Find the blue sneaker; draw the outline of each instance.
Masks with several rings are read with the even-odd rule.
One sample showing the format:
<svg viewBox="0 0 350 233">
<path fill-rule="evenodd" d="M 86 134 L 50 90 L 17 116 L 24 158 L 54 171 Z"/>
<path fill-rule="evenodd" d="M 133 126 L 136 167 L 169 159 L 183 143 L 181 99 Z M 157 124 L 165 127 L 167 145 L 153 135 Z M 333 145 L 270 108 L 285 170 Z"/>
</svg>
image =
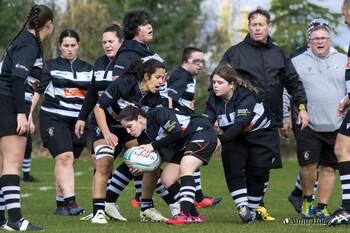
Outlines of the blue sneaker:
<svg viewBox="0 0 350 233">
<path fill-rule="evenodd" d="M 84 213 L 84 208 L 83 208 L 79 206 L 78 205 L 75 200 L 73 200 L 69 202 L 67 208 L 69 215 L 75 215 L 73 216 L 79 215 L 83 213 Z"/>
<path fill-rule="evenodd" d="M 328 225 L 331 226 L 335 226 L 339 224 L 341 224 L 348 225 L 349 223 L 350 218 L 350 214 L 345 208 L 341 207 L 339 207 L 334 213 L 330 215 L 328 222 Z"/>
<path fill-rule="evenodd" d="M 328 213 L 327 207 L 322 208 L 324 209 L 317 209 L 316 207 L 315 212 L 316 219 L 317 218 L 324 219 L 328 219 L 330 216 L 329 211 Z"/>
<path fill-rule="evenodd" d="M 313 205 L 312 202 L 309 202 L 305 199 L 304 199 L 301 213 L 300 213 L 302 218 L 306 218 L 309 219 L 314 217 Z"/>
</svg>

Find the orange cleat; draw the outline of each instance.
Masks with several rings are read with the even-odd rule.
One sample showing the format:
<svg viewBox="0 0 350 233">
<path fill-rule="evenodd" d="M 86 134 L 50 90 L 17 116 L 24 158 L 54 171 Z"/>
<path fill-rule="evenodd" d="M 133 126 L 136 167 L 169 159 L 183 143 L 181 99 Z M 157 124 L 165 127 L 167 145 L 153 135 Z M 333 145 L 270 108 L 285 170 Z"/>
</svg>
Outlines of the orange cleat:
<svg viewBox="0 0 350 233">
<path fill-rule="evenodd" d="M 139 208 L 141 206 L 141 202 L 136 200 L 135 197 L 132 197 L 131 204 L 132 207 Z"/>
<path fill-rule="evenodd" d="M 195 201 L 194 203 L 197 209 L 198 208 L 202 208 L 213 207 L 219 204 L 222 200 L 222 198 L 220 197 L 213 198 L 211 197 L 204 197 L 202 201 L 201 202 L 197 202 Z"/>
</svg>

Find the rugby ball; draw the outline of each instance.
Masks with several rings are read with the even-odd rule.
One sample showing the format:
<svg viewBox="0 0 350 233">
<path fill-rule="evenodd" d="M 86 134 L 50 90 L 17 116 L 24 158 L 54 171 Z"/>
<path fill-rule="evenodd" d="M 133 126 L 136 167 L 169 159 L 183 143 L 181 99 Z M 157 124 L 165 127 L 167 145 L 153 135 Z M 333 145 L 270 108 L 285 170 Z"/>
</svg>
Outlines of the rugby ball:
<svg viewBox="0 0 350 233">
<path fill-rule="evenodd" d="M 145 172 L 153 171 L 157 169 L 160 166 L 161 162 L 161 158 L 158 152 L 156 151 L 151 152 L 149 155 L 145 155 L 139 148 L 137 145 L 136 147 L 132 147 L 125 151 L 123 155 L 124 160 L 127 166 L 131 168 L 136 168 Z"/>
</svg>

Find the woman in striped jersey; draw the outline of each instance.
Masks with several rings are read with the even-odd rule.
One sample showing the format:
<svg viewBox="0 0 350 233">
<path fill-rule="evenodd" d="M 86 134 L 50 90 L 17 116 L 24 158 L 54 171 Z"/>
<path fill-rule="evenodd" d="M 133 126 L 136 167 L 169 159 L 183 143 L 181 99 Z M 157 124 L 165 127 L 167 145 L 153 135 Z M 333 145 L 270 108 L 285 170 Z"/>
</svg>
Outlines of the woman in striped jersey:
<svg viewBox="0 0 350 233">
<path fill-rule="evenodd" d="M 264 192 L 264 177 L 274 165 L 280 157 L 279 154 L 279 135 L 277 130 L 273 127 L 273 123 L 270 119 L 269 113 L 257 96 L 255 87 L 238 78 L 236 71 L 228 63 L 223 63 L 216 68 L 211 76 L 213 89 L 210 94 L 206 107 L 203 114 L 213 125 L 216 120 L 223 133 L 218 136 L 219 142 L 222 146 L 222 161 L 224 169 L 227 186 L 238 210 L 239 215 L 244 223 L 254 223 L 256 208 L 258 207 Z"/>
<path fill-rule="evenodd" d="M 137 140 L 128 134 L 126 130 L 121 126 L 118 115 L 122 109 L 134 102 L 139 102 L 149 108 L 153 108 L 162 104 L 162 99 L 158 91 L 163 81 L 166 74 L 166 69 L 164 64 L 158 60 L 152 59 L 145 61 L 140 59 L 129 63 L 123 74 L 114 81 L 111 84 L 100 97 L 96 106 L 94 112 L 100 131 L 109 147 L 113 148 L 119 144 L 121 144 L 127 148 L 137 145 Z M 140 216 L 141 221 L 164 221 L 165 219 L 159 212 L 154 209 L 153 201 L 152 199 L 142 200 Z M 130 172 L 126 164 L 123 174 L 127 173 L 124 177 L 125 179 L 120 183 L 127 183 L 133 178 L 133 174 L 138 175 L 140 174 Z M 146 186 L 147 188 L 146 192 L 150 192 L 153 194 L 154 190 Z M 173 197 L 168 195 L 169 199 L 169 203 L 174 203 Z M 144 185 L 142 188 L 142 192 L 144 192 Z M 158 178 L 156 177 L 152 177 L 149 179 Z"/>
<path fill-rule="evenodd" d="M 197 169 L 203 165 L 207 165 L 212 155 L 216 148 L 217 142 L 216 132 L 210 123 L 204 117 L 196 116 L 190 116 L 187 114 L 164 107 L 158 107 L 151 109 L 146 113 L 144 109 L 137 105 L 136 107 L 132 106 L 127 107 L 122 110 L 119 115 L 121 123 L 126 129 L 129 134 L 137 138 L 141 148 L 146 155 L 153 151 L 164 148 L 168 148 L 174 145 L 177 149 L 175 155 L 161 154 L 162 160 L 168 162 L 161 175 L 161 179 L 164 186 L 171 189 L 175 188 L 179 195 L 178 200 L 181 206 L 181 211 L 171 219 L 164 221 L 168 224 L 175 225 L 182 225 L 204 223 L 204 218 L 196 209 L 194 202 L 196 189 L 194 173 Z M 142 192 L 142 203 L 145 198 L 151 198 L 144 192 Z M 147 172 L 144 176 L 155 173 L 157 178 L 158 170 L 151 172 Z M 181 182 L 181 188 L 176 184 L 179 179 Z M 150 183 L 146 183 L 144 178 L 142 186 Z M 156 180 L 154 180 L 153 186 L 155 186 Z"/>
<path fill-rule="evenodd" d="M 42 80 L 36 90 L 33 100 L 32 111 L 38 102 L 40 95 L 45 94 L 45 99 L 42 104 L 39 117 L 41 138 L 42 138 L 44 147 L 48 149 L 55 161 L 56 195 L 56 201 L 57 207 L 54 214 L 63 215 L 79 215 L 85 210 L 76 204 L 75 190 L 74 169 L 74 163 L 79 157 L 86 144 L 89 129 L 85 127 L 81 138 L 77 138 L 74 133 L 75 125 L 92 76 L 92 66 L 88 63 L 79 59 L 77 55 L 80 46 L 78 33 L 73 30 L 68 29 L 63 31 L 60 35 L 59 42 L 60 56 L 54 59 L 48 60 L 44 70 Z"/>
<path fill-rule="evenodd" d="M 30 223 L 22 217 L 20 199 L 20 182 L 19 171 L 23 161 L 23 157 L 27 140 L 26 136 L 29 132 L 31 115 L 28 116 L 34 90 L 40 79 L 43 66 L 43 47 L 42 42 L 50 38 L 53 30 L 53 12 L 46 5 L 33 5 L 22 28 L 17 34 L 6 49 L 0 77 L 0 101 L 1 109 L 0 120 L 1 124 L 0 129 L 0 171 L 1 175 L 0 206 L 0 228 L 13 231 L 40 231 L 44 230 L 42 227 L 36 226 Z M 8 220 L 5 219 L 5 206 L 8 213 Z"/>
<path fill-rule="evenodd" d="M 81 218 L 81 220 L 91 220 L 92 223 L 106 224 L 105 212 L 112 208 L 114 211 L 107 213 L 112 218 L 122 221 L 127 221 L 120 213 L 119 208 L 115 203 L 115 202 L 105 205 L 105 201 L 108 179 L 112 173 L 114 159 L 116 158 L 123 148 L 121 144 L 119 144 L 114 148 L 108 147 L 102 134 L 97 124 L 96 119 L 94 114 L 92 114 L 90 119 L 91 127 L 91 136 L 93 144 L 92 155 L 95 171 L 92 183 L 93 209 L 93 213 L 85 217 Z M 113 80 L 112 73 L 114 66 L 114 58 L 124 39 L 121 26 L 116 23 L 111 23 L 113 24 L 104 29 L 102 37 L 102 44 L 105 54 L 97 59 L 94 66 L 93 76 L 89 86 L 88 91 L 78 118 L 75 128 L 75 134 L 79 139 L 82 135 L 86 122 L 90 114 L 94 108 L 98 99 L 110 84 Z"/>
</svg>

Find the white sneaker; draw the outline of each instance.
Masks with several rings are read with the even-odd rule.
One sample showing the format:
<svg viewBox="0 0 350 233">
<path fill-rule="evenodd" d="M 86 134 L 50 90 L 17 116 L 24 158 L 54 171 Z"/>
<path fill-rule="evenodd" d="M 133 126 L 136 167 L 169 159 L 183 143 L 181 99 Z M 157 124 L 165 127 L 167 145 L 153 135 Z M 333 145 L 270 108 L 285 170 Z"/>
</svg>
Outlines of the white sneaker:
<svg viewBox="0 0 350 233">
<path fill-rule="evenodd" d="M 88 215 L 80 218 L 79 220 L 85 221 L 90 220 L 93 218 L 93 213 L 92 213 Z"/>
<path fill-rule="evenodd" d="M 140 220 L 144 222 L 144 221 L 159 222 L 163 222 L 167 220 L 169 220 L 168 219 L 164 217 L 161 213 L 153 208 L 149 208 L 144 211 L 140 211 Z"/>
<path fill-rule="evenodd" d="M 97 212 L 93 218 L 91 218 L 91 223 L 102 224 L 106 224 L 108 223 L 105 216 L 105 212 L 102 210 L 97 210 Z"/>
<path fill-rule="evenodd" d="M 123 221 L 127 221 L 127 219 L 125 218 L 120 214 L 119 207 L 116 203 L 109 203 L 105 202 L 105 213 L 110 217 L 116 220 Z"/>
<path fill-rule="evenodd" d="M 169 204 L 169 208 L 171 212 L 172 216 L 173 217 L 179 214 L 181 210 L 181 207 L 179 203 L 177 202 L 176 202 L 172 204 Z"/>
</svg>

